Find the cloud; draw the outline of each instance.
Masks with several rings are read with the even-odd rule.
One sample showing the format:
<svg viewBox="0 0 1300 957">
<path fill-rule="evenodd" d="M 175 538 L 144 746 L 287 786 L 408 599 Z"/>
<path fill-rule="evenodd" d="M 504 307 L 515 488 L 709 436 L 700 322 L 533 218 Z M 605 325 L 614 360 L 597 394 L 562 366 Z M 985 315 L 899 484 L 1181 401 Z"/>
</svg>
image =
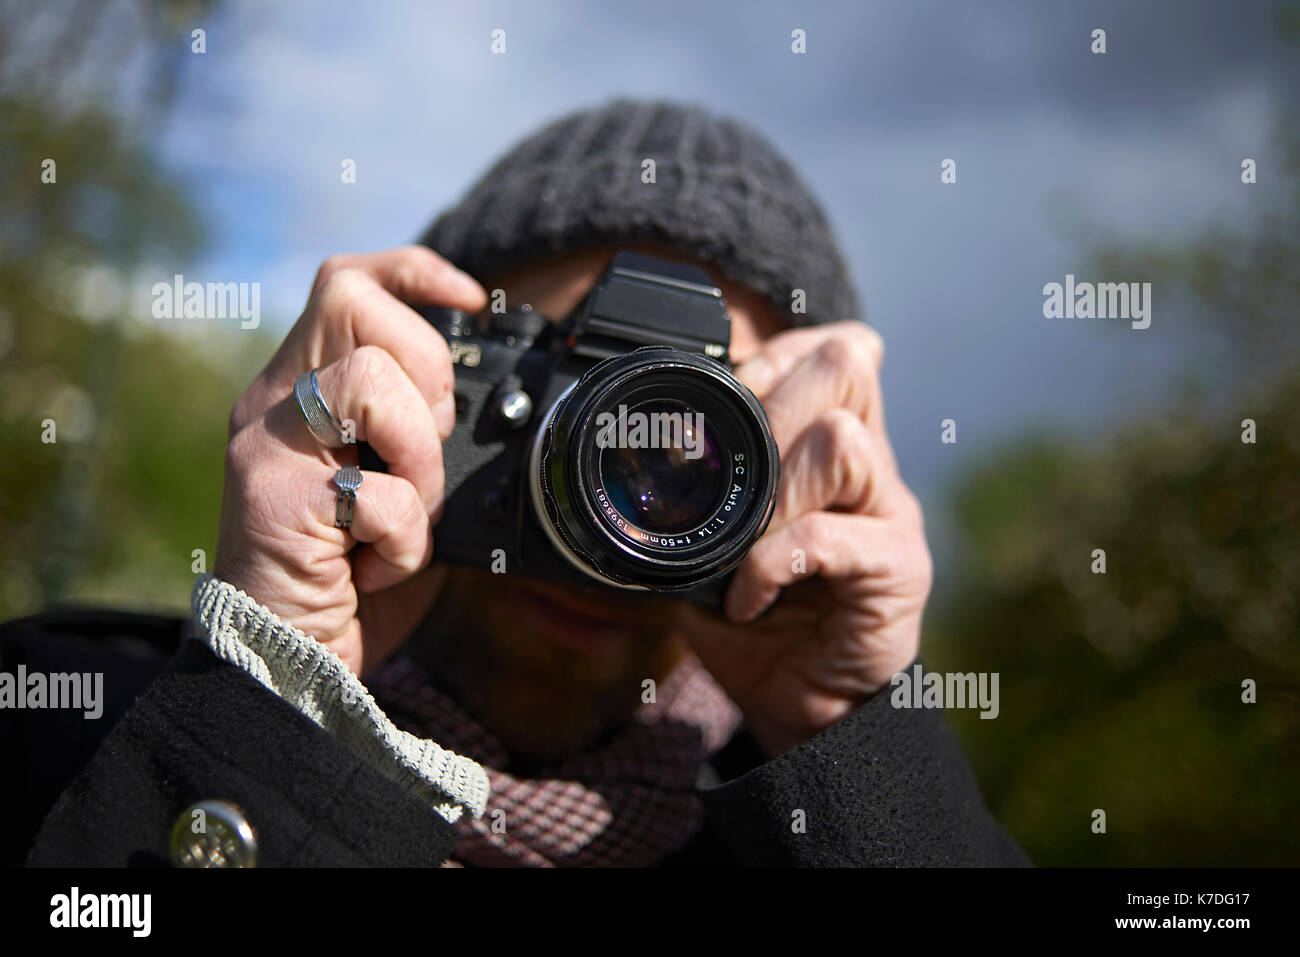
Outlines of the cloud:
<svg viewBox="0 0 1300 957">
<path fill-rule="evenodd" d="M 951 472 L 954 463 L 935 454 L 938 419 L 959 407 L 977 435 L 993 436 L 1033 420 L 1092 425 L 1160 393 L 1177 342 L 1157 310 L 1149 341 L 1041 326 L 1041 286 L 1083 266 L 1087 252 L 1053 228 L 1048 209 L 1064 197 L 1102 230 L 1134 237 L 1187 238 L 1212 221 L 1250 216 L 1237 174 L 1242 156 L 1272 157 L 1272 123 L 1298 81 L 1295 64 L 1278 56 L 1270 9 L 1207 2 L 1066 5 L 1009 3 L 797 4 L 787 2 L 611 4 L 574 3 L 407 3 L 258 5 L 245 1 L 227 4 L 208 27 L 208 55 L 193 58 L 162 148 L 169 166 L 186 176 L 215 228 L 216 242 L 199 267 L 208 279 L 261 281 L 267 324 L 297 317 L 318 262 L 332 252 L 386 247 L 411 239 L 518 138 L 562 112 L 625 92 L 694 100 L 757 126 L 788 154 L 822 199 L 849 255 L 870 315 L 890 341 L 886 396 L 899 457 L 927 483 Z M 940 185 L 938 163 L 949 156 L 958 161 L 958 185 Z M 1092 28 L 1107 29 L 1108 53 L 1096 57 L 1087 49 Z M 790 30 L 808 31 L 808 55 L 789 53 Z M 507 55 L 489 53 L 489 33 L 507 30 Z M 341 183 L 340 162 L 356 160 L 358 183 Z M 980 444 L 962 440 L 957 455 L 977 454 Z"/>
</svg>

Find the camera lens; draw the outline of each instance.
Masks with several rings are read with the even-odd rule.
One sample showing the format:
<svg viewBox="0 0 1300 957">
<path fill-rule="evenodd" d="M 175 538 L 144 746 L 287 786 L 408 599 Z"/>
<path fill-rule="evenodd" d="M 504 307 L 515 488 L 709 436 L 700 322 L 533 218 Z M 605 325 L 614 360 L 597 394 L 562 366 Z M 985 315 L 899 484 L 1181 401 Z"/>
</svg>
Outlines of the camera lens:
<svg viewBox="0 0 1300 957">
<path fill-rule="evenodd" d="M 598 363 L 555 404 L 538 433 L 531 462 L 533 501 L 538 519 L 551 541 L 568 560 L 588 574 L 609 583 L 668 591 L 691 588 L 734 569 L 764 530 L 771 515 L 778 474 L 778 455 L 764 412 L 752 394 L 721 365 L 703 356 L 665 347 L 647 347 Z"/>
<path fill-rule="evenodd" d="M 599 469 L 603 489 L 617 512 L 637 527 L 667 535 L 687 532 L 701 525 L 723 503 L 727 490 L 727 450 L 713 440 L 702 414 L 677 401 L 650 401 L 629 411 L 658 441 L 643 447 L 611 447 L 601 450 Z"/>
</svg>

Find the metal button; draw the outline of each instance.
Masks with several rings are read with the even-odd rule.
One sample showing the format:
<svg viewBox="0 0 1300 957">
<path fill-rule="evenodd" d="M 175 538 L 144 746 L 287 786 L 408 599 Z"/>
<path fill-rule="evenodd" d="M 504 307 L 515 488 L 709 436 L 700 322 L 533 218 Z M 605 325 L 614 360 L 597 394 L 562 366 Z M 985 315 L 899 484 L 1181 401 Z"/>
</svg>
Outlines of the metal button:
<svg viewBox="0 0 1300 957">
<path fill-rule="evenodd" d="M 532 413 L 532 401 L 529 395 L 521 390 L 513 390 L 504 393 L 499 397 L 496 411 L 504 423 L 513 428 L 519 428 L 527 423 Z"/>
<path fill-rule="evenodd" d="M 249 868 L 257 866 L 257 844 L 254 831 L 241 809 L 232 803 L 220 800 L 206 800 L 190 805 L 177 819 L 170 834 L 170 854 L 172 862 L 176 867 L 199 868 Z"/>
</svg>

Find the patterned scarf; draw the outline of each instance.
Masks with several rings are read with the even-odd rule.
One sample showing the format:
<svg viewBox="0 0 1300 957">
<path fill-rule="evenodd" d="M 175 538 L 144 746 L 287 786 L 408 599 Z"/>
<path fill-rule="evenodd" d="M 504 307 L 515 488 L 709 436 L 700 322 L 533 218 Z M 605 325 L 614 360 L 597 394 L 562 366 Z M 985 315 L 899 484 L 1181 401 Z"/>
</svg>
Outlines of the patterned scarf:
<svg viewBox="0 0 1300 957">
<path fill-rule="evenodd" d="M 477 821 L 464 818 L 456 825 L 463 836 L 447 866 L 498 867 L 533 867 L 652 866 L 686 845 L 702 826 L 704 810 L 694 786 L 703 762 L 726 744 L 740 724 L 740 712 L 693 655 L 687 656 L 656 689 L 656 701 L 641 705 L 629 725 L 601 746 L 546 768 L 538 777 L 518 777 L 502 770 L 510 759 L 505 747 L 457 702 L 434 686 L 427 671 L 401 652 L 376 670 L 366 685 L 396 726 L 474 759 L 487 769 L 492 793 L 484 817 Z"/>
</svg>

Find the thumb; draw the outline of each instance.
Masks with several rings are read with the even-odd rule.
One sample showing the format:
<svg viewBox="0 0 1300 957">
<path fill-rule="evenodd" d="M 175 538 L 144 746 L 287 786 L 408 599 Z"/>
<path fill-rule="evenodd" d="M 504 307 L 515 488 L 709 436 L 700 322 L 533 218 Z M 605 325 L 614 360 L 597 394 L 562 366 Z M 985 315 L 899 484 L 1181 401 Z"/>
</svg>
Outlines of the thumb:
<svg viewBox="0 0 1300 957">
<path fill-rule="evenodd" d="M 398 584 L 381 591 L 359 594 L 357 615 L 362 627 L 362 660 L 359 674 L 363 676 L 387 659 L 402 646 L 433 608 L 448 578 L 449 570 L 445 563 L 434 562 L 416 574 Z"/>
</svg>

